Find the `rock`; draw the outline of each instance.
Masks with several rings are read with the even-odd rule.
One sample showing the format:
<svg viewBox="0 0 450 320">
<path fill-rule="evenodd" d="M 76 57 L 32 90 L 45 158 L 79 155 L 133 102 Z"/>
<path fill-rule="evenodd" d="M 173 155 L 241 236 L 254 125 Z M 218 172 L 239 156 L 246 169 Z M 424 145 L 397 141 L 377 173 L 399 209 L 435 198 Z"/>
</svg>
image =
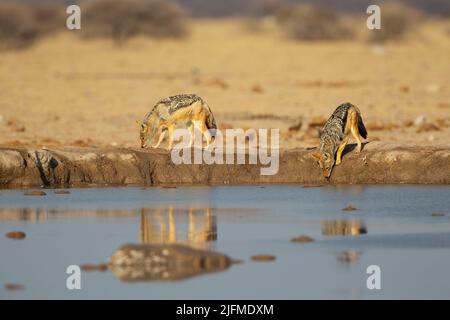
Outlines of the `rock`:
<svg viewBox="0 0 450 320">
<path fill-rule="evenodd" d="M 17 240 L 22 240 L 26 238 L 26 233 L 21 231 L 12 231 L 7 233 L 6 232 L 6 237 L 10 239 Z"/>
<path fill-rule="evenodd" d="M 89 272 L 95 271 L 104 272 L 108 270 L 108 265 L 103 263 L 99 264 L 84 264 L 80 265 L 80 268 L 82 271 Z"/>
<path fill-rule="evenodd" d="M 45 196 L 46 194 L 45 192 L 41 191 L 28 191 L 23 194 L 26 196 Z"/>
<path fill-rule="evenodd" d="M 421 115 L 419 116 L 414 120 L 414 124 L 415 126 L 419 126 L 426 123 L 427 121 L 427 117 L 425 115 Z"/>
<path fill-rule="evenodd" d="M 259 262 L 267 262 L 276 260 L 276 257 L 272 255 L 266 254 L 259 254 L 251 257 L 251 260 Z"/>
<path fill-rule="evenodd" d="M 255 93 L 262 93 L 264 92 L 264 88 L 263 90 L 262 86 L 255 84 L 257 85 L 253 85 L 251 88 L 251 91 Z"/>
<path fill-rule="evenodd" d="M 0 148 L 0 187 L 5 188 L 38 188 L 44 184 L 43 177 L 55 188 L 81 187 L 106 184 L 119 186 L 134 185 L 143 186 L 249 184 L 257 185 L 294 183 L 303 185 L 354 184 L 394 184 L 399 183 L 422 184 L 450 184 L 450 167 L 448 163 L 450 156 L 450 147 L 445 145 L 433 146 L 394 143 L 385 141 L 376 142 L 371 134 L 371 140 L 364 148 L 361 154 L 351 151 L 345 154 L 341 165 L 335 167 L 330 180 L 325 181 L 317 164 L 311 157 L 311 149 L 301 148 L 290 150 L 282 150 L 279 155 L 279 171 L 273 175 L 261 175 L 261 168 L 268 165 L 251 164 L 231 165 L 224 164 L 174 165 L 169 152 L 162 150 L 82 148 L 65 148 L 48 150 L 58 162 L 57 168 L 41 173 L 34 164 L 34 159 L 27 155 L 33 152 L 24 148 Z M 116 154 L 112 158 L 102 157 L 101 154 Z M 320 143 L 314 140 L 314 145 Z M 387 167 L 391 170 L 381 170 Z"/>
<path fill-rule="evenodd" d="M 441 217 L 446 216 L 446 213 L 442 212 L 435 212 L 430 215 L 433 217 Z"/>
<path fill-rule="evenodd" d="M 351 205 L 348 206 L 342 209 L 344 211 L 352 211 L 359 210 L 359 209 Z"/>
<path fill-rule="evenodd" d="M 195 249 L 185 245 L 177 244 L 129 244 L 121 247 L 112 254 L 109 260 L 109 264 L 112 271 L 118 278 L 124 281 L 146 281 L 163 280 L 163 281 L 184 279 L 203 274 L 213 272 L 224 271 L 232 264 L 232 260 L 227 256 L 216 252 L 205 250 Z"/>
<path fill-rule="evenodd" d="M 410 90 L 409 86 L 403 85 L 404 86 L 400 86 L 399 90 L 404 93 L 406 93 L 410 92 Z"/>
<path fill-rule="evenodd" d="M 5 284 L 4 288 L 6 289 L 4 290 L 10 291 L 14 291 L 26 289 L 25 288 L 23 285 L 19 284 L 12 283 L 8 283 L 6 284 Z"/>
<path fill-rule="evenodd" d="M 307 243 L 316 241 L 312 238 L 308 236 L 301 235 L 291 239 L 290 242 Z"/>
<path fill-rule="evenodd" d="M 64 190 L 58 190 L 53 192 L 55 193 L 53 194 L 60 195 L 70 194 L 70 192 L 65 190 Z"/>
</svg>

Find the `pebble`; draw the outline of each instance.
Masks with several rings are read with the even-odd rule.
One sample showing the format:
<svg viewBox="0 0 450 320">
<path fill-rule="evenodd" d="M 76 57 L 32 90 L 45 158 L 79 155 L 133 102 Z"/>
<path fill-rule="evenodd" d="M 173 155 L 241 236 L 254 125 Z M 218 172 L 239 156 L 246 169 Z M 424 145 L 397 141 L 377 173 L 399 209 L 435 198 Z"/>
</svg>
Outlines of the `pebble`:
<svg viewBox="0 0 450 320">
<path fill-rule="evenodd" d="M 26 238 L 26 234 L 24 232 L 20 231 L 10 231 L 12 232 L 8 232 L 6 235 L 7 238 L 15 240 L 21 240 Z"/>
<path fill-rule="evenodd" d="M 314 238 L 312 238 L 308 236 L 300 235 L 302 236 L 295 237 L 290 240 L 291 242 L 295 242 L 304 243 L 313 242 L 315 241 Z"/>
<path fill-rule="evenodd" d="M 8 283 L 4 285 L 5 290 L 11 291 L 22 290 L 25 288 L 23 285 L 20 284 Z"/>
<path fill-rule="evenodd" d="M 28 191 L 23 194 L 26 196 L 45 196 L 46 194 L 45 192 L 41 191 Z"/>
<path fill-rule="evenodd" d="M 342 209 L 344 211 L 352 211 L 359 210 L 359 209 L 351 205 L 348 206 Z"/>
<path fill-rule="evenodd" d="M 433 217 L 441 217 L 446 216 L 446 213 L 442 212 L 435 212 L 430 215 Z"/>
<path fill-rule="evenodd" d="M 251 257 L 251 260 L 260 262 L 273 261 L 277 258 L 276 257 L 272 255 L 265 254 L 261 254 L 259 255 L 255 255 Z"/>
<path fill-rule="evenodd" d="M 104 272 L 108 270 L 108 265 L 104 263 L 100 263 L 102 264 L 84 264 L 80 266 L 80 268 L 82 271 L 89 272 L 95 271 Z"/>
<path fill-rule="evenodd" d="M 54 195 L 55 194 L 59 195 L 70 194 L 70 192 L 66 190 L 56 190 L 58 191 L 54 191 Z"/>
</svg>

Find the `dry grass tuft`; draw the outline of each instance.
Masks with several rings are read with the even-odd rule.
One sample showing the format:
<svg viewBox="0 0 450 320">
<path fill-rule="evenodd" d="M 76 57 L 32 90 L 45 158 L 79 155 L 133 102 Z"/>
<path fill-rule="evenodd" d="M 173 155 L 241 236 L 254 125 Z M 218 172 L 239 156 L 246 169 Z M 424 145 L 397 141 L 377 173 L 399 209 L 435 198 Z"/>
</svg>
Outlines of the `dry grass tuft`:
<svg viewBox="0 0 450 320">
<path fill-rule="evenodd" d="M 115 42 L 120 44 L 134 36 L 143 35 L 151 37 L 162 38 L 166 37 L 179 38 L 184 36 L 188 33 L 187 22 L 187 14 L 177 5 L 169 1 L 159 0 L 94 0 L 87 1 L 84 7 L 84 15 L 83 26 L 81 34 L 87 38 L 94 38 L 103 37 L 110 38 Z"/>
<path fill-rule="evenodd" d="M 388 41 L 401 40 L 409 33 L 415 30 L 415 28 L 422 20 L 423 16 L 421 12 L 407 5 L 399 3 L 386 3 L 380 5 L 381 11 L 381 29 L 377 30 L 371 30 L 368 38 L 370 42 L 383 43 Z"/>
<path fill-rule="evenodd" d="M 285 35 L 293 39 L 313 41 L 318 40 L 338 40 L 351 38 L 353 34 L 350 29 L 343 22 L 337 13 L 329 9 L 311 5 L 293 5 L 291 6 L 285 6 L 276 13 L 276 21 L 281 28 Z"/>
</svg>

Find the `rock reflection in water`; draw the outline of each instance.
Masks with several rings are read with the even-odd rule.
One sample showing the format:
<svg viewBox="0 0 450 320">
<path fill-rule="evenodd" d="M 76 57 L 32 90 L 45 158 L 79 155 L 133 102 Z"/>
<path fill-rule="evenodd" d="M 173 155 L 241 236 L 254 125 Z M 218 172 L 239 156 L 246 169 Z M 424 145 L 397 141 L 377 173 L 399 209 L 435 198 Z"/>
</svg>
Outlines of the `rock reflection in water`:
<svg viewBox="0 0 450 320">
<path fill-rule="evenodd" d="M 210 208 L 193 209 L 176 209 L 170 206 L 166 209 L 162 208 L 150 209 L 141 209 L 140 222 L 140 240 L 143 244 L 136 244 L 126 245 L 120 248 L 111 256 L 110 261 L 111 270 L 120 280 L 129 282 L 144 281 L 163 281 L 180 280 L 207 273 L 222 271 L 230 267 L 231 261 L 227 256 L 209 250 L 213 242 L 217 240 L 217 219 Z"/>
<path fill-rule="evenodd" d="M 322 222 L 322 234 L 326 236 L 356 236 L 367 233 L 367 228 L 362 221 L 358 220 L 330 220 Z"/>
<path fill-rule="evenodd" d="M 352 250 L 348 250 L 340 252 L 337 255 L 337 260 L 343 264 L 348 266 L 352 266 L 356 265 L 360 258 L 362 254 L 360 251 Z"/>
<path fill-rule="evenodd" d="M 128 282 L 149 281 L 169 281 L 180 280 L 207 273 L 222 271 L 226 270 L 231 264 L 232 260 L 228 257 L 222 254 L 206 250 L 196 249 L 185 245 L 177 244 L 129 244 L 123 246 L 114 252 L 110 258 L 109 263 L 112 271 L 120 280 Z"/>
<path fill-rule="evenodd" d="M 197 248 L 206 249 L 210 249 L 213 242 L 217 240 L 217 219 L 210 208 L 196 209 L 174 209 L 170 206 L 167 210 L 163 209 L 141 209 L 140 239 L 142 243 L 151 244 L 159 244 L 182 243 Z"/>
</svg>

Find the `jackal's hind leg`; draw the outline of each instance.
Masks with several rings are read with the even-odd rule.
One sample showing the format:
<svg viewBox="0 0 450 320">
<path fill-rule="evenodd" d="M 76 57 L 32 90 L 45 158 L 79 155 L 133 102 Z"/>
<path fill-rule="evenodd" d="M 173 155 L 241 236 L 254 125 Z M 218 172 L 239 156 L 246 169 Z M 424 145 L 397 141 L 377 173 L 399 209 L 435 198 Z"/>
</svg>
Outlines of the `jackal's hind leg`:
<svg viewBox="0 0 450 320">
<path fill-rule="evenodd" d="M 357 150 L 356 152 L 360 153 L 362 149 L 362 145 L 358 128 L 357 123 L 354 125 L 352 125 L 351 130 L 351 132 L 357 143 Z"/>
<path fill-rule="evenodd" d="M 341 162 L 342 153 L 345 148 L 346 144 L 347 145 L 349 139 L 347 136 L 342 142 L 338 149 L 336 156 L 336 158 L 335 165 L 339 165 Z"/>
</svg>

